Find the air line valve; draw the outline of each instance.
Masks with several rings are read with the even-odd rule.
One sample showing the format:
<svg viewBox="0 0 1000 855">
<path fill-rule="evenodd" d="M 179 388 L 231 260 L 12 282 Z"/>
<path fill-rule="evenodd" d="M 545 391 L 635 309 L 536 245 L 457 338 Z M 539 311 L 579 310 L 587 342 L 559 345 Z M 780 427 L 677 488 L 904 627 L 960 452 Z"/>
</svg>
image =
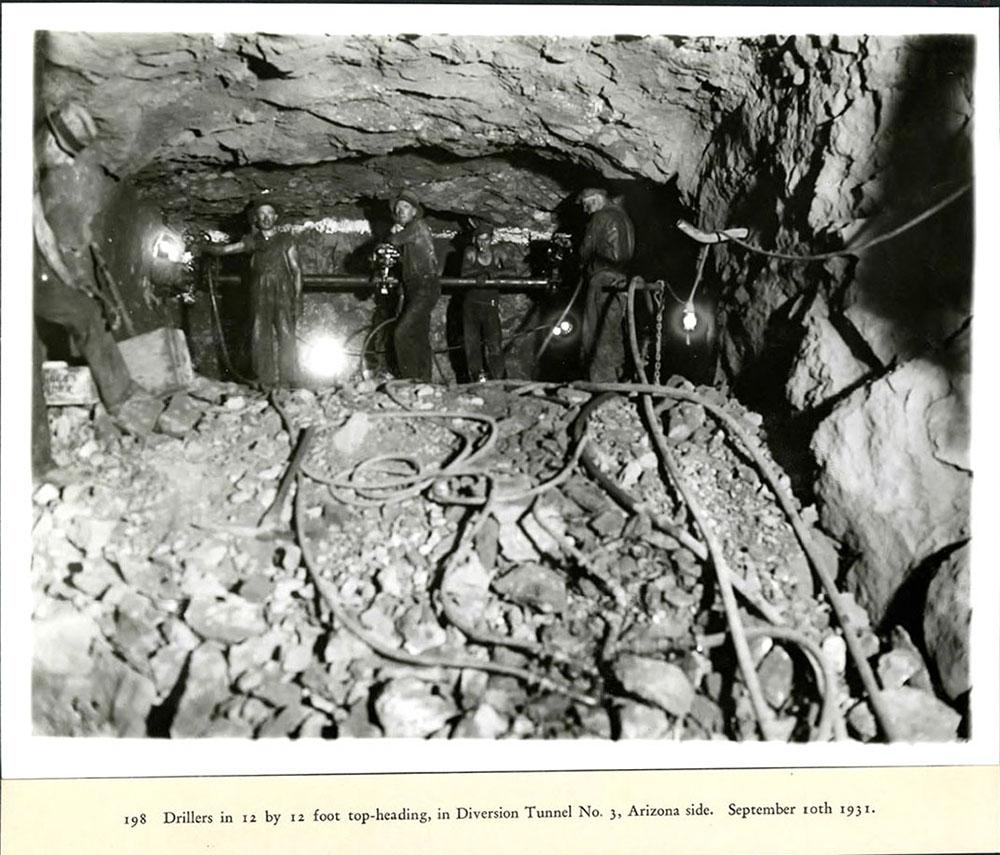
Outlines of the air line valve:
<svg viewBox="0 0 1000 855">
<path fill-rule="evenodd" d="M 572 250 L 571 235 L 563 233 L 554 233 L 547 248 L 545 263 L 549 292 L 555 292 L 561 285 L 567 259 Z"/>
<path fill-rule="evenodd" d="M 372 252 L 371 261 L 373 269 L 372 282 L 379 294 L 386 296 L 398 285 L 398 280 L 392 272 L 400 257 L 400 252 L 392 243 L 379 243 Z"/>
</svg>

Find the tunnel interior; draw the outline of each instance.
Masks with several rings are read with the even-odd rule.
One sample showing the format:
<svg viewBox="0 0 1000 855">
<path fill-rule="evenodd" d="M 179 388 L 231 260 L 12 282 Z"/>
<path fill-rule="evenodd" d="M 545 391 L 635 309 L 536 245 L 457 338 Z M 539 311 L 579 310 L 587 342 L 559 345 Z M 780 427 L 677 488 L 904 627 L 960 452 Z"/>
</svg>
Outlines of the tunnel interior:
<svg viewBox="0 0 1000 855">
<path fill-rule="evenodd" d="M 675 180 L 662 185 L 645 178 L 608 179 L 597 170 L 562 157 L 543 157 L 526 148 L 495 152 L 487 157 L 465 158 L 435 146 L 303 167 L 256 164 L 232 170 L 233 180 L 273 198 L 286 224 L 333 220 L 325 236 L 305 235 L 304 274 L 372 274 L 371 251 L 389 235 L 392 217 L 386 189 L 439 180 L 440 172 L 465 176 L 468 197 L 425 206 L 425 214 L 434 231 L 441 273 L 446 277 L 459 277 L 463 250 L 470 245 L 473 226 L 484 221 L 502 229 L 509 239 L 497 241 L 515 276 L 537 278 L 551 275 L 547 251 L 555 234 L 565 235 L 573 246 L 580 243 L 587 219 L 577 199 L 583 188 L 599 186 L 621 201 L 636 227 L 635 252 L 628 272 L 648 282 L 665 281 L 671 287 L 663 292 L 670 305 L 663 310 L 666 334 L 661 336 L 663 359 L 670 372 L 700 383 L 714 380 L 715 341 L 699 331 L 694 342 L 676 332 L 680 322 L 675 306 L 688 297 L 697 265 L 697 246 L 674 227 L 677 219 L 693 219 L 693 211 L 682 202 Z M 576 340 L 543 346 L 551 317 L 559 317 L 581 275 L 574 253 L 569 253 L 560 268 L 561 290 L 520 300 L 505 296 L 505 327 L 513 332 L 506 349 L 515 354 L 511 376 L 565 379 L 580 375 Z M 250 316 L 243 282 L 220 285 L 221 320 L 234 366 L 243 376 L 249 373 Z M 237 239 L 250 227 L 245 200 L 233 198 L 236 210 L 211 210 L 192 222 L 192 210 L 172 210 L 174 203 L 157 197 L 161 209 L 170 210 L 179 230 L 210 229 Z M 183 319 L 198 369 L 211 376 L 221 376 L 218 334 L 200 313 L 188 311 Z M 443 379 L 466 378 L 461 351 L 460 296 L 445 303 L 439 372 Z M 346 296 L 307 294 L 304 309 L 355 315 L 359 302 L 381 318 L 369 288 L 360 288 Z M 131 181 L 144 194 L 152 197 L 163 169 L 155 163 L 138 172 Z M 246 256 L 223 258 L 220 275 L 244 278 L 249 267 Z M 523 187 L 543 196 L 547 209 L 526 211 L 517 205 Z M 658 310 L 647 300 L 638 305 L 640 331 L 652 331 Z M 710 280 L 701 282 L 706 318 L 716 315 Z M 354 238 L 337 232 L 337 219 L 352 221 Z M 531 348 L 517 346 L 528 329 Z"/>
<path fill-rule="evenodd" d="M 118 341 L 167 327 L 182 329 L 197 375 L 222 383 L 252 379 L 248 256 L 166 261 L 154 251 L 162 234 L 196 245 L 236 241 L 248 231 L 247 203 L 266 195 L 295 244 L 307 285 L 298 335 L 304 344 L 335 331 L 349 360 L 337 376 L 317 374 L 300 389 L 328 402 L 357 393 L 392 353 L 389 338 L 373 334 L 397 309 L 368 285 L 372 250 L 391 232 L 391 200 L 403 189 L 418 195 L 432 232 L 439 271 L 457 277 L 475 223 L 490 223 L 513 285 L 500 294 L 500 326 L 511 381 L 581 381 L 578 332 L 552 337 L 560 318 L 580 319 L 571 295 L 582 278 L 575 256 L 587 223 L 579 191 L 599 186 L 622 205 L 634 225 L 636 250 L 627 277 L 639 285 L 635 313 L 637 339 L 650 379 L 708 402 L 725 399 L 774 460 L 836 575 L 875 632 L 904 631 L 930 663 L 927 681 L 956 708 L 965 709 L 969 688 L 960 676 L 967 626 L 938 641 L 944 603 L 958 603 L 947 620 L 962 620 L 969 519 L 968 427 L 973 246 L 972 147 L 974 40 L 966 37 L 774 36 L 754 38 L 602 37 L 334 37 L 257 34 L 137 34 L 41 33 L 37 43 L 36 103 L 40 118 L 60 103 L 85 102 L 98 131 L 85 156 L 100 165 L 92 185 L 60 183 L 58 169 L 40 176 L 52 195 L 48 214 L 77 276 L 98 291 L 106 284 L 89 248 L 96 245 L 134 327 L 113 330 Z M 431 313 L 434 385 L 461 396 L 469 374 L 462 352 L 461 293 L 447 289 Z M 737 496 L 753 453 L 744 449 L 727 458 L 704 410 L 693 407 L 665 418 L 670 443 L 698 442 L 727 496 Z M 517 280 L 552 279 L 548 251 L 563 235 L 570 250 L 554 287 L 518 289 Z M 41 328 L 49 359 L 74 358 L 69 341 L 55 329 Z M 614 366 L 624 380 L 636 380 L 623 329 Z M 622 464 L 643 485 L 637 463 L 653 452 L 635 440 Z M 612 407 L 602 427 L 607 437 L 629 420 Z M 711 236 L 719 230 L 743 228 L 741 242 Z M 759 537 L 739 555 L 769 556 Z M 681 220 L 702 231 L 702 243 L 677 227 Z M 648 583 L 644 601 L 671 596 Z M 226 386 L 216 405 L 245 396 Z M 354 277 L 350 286 L 325 288 L 337 277 Z M 689 302 L 696 308 L 694 329 L 685 327 Z"/>
</svg>

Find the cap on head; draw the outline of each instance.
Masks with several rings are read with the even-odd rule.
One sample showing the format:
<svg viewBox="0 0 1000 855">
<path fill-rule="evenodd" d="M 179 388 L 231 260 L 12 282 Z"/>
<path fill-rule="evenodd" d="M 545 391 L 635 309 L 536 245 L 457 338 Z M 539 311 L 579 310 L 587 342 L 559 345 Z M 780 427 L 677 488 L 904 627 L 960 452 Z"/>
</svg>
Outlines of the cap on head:
<svg viewBox="0 0 1000 855">
<path fill-rule="evenodd" d="M 477 237 L 481 235 L 492 237 L 494 233 L 494 229 L 491 224 L 483 222 L 477 225 L 472 236 Z"/>
<path fill-rule="evenodd" d="M 419 215 L 423 213 L 423 208 L 419 199 L 413 191 L 407 189 L 400 192 L 392 202 L 393 211 L 399 202 L 405 202 L 413 207 Z"/>
<path fill-rule="evenodd" d="M 580 191 L 577 197 L 577 202 L 582 202 L 587 199 L 593 197 L 598 197 L 607 200 L 608 196 L 607 191 L 601 188 L 589 187 Z"/>
<path fill-rule="evenodd" d="M 97 125 L 87 109 L 77 102 L 70 102 L 62 107 L 47 114 L 46 121 L 48 127 L 61 149 L 71 156 L 75 156 L 85 149 L 97 135 Z"/>
<path fill-rule="evenodd" d="M 257 193 L 250 201 L 246 210 L 248 216 L 252 220 L 257 211 L 261 208 L 265 206 L 272 208 L 277 215 L 278 209 L 276 202 L 268 193 Z"/>
</svg>

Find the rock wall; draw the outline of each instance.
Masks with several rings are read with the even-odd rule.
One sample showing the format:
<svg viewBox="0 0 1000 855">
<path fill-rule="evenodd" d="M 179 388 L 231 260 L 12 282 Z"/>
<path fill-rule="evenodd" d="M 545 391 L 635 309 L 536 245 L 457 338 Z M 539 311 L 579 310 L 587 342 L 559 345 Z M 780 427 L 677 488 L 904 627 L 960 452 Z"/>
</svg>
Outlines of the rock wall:
<svg viewBox="0 0 1000 855">
<path fill-rule="evenodd" d="M 972 197 L 970 192 L 911 230 L 858 255 L 804 263 L 771 259 L 731 246 L 715 254 L 722 306 L 722 363 L 744 399 L 769 412 L 772 431 L 809 445 L 816 476 L 812 486 L 824 526 L 843 543 L 847 581 L 877 621 L 889 615 L 894 598 L 933 555 L 969 537 L 968 383 L 970 369 L 966 326 L 971 318 Z M 757 91 L 721 120 L 704 157 L 697 197 L 703 226 L 748 226 L 755 244 L 793 254 L 811 254 L 864 243 L 907 222 L 971 179 L 972 74 L 975 45 L 960 37 L 767 39 L 756 54 Z M 772 380 L 786 378 L 783 390 Z"/>
<path fill-rule="evenodd" d="M 642 178 L 664 184 L 676 178 L 689 190 L 716 117 L 735 108 L 746 96 L 753 63 L 752 46 L 739 40 L 605 37 L 586 38 L 405 36 L 396 38 L 257 35 L 46 33 L 38 45 L 47 63 L 40 100 L 49 104 L 83 97 L 102 126 L 101 154 L 112 172 L 142 175 L 149 192 L 173 206 L 181 200 L 203 213 L 230 207 L 233 196 L 246 197 L 266 169 L 287 210 L 304 210 L 303 181 L 326 203 L 376 197 L 384 180 L 418 186 L 429 208 L 448 210 L 474 200 L 474 213 L 509 208 L 524 212 L 551 210 L 561 198 L 545 175 L 545 164 L 567 163 L 605 178 Z M 473 174 L 493 174 L 486 192 L 462 193 L 462 184 Z M 417 155 L 401 169 L 371 159 L 408 152 Z M 339 170 L 303 172 L 275 172 L 274 166 L 312 167 L 335 163 Z M 478 165 L 464 162 L 496 155 L 507 162 Z"/>
</svg>

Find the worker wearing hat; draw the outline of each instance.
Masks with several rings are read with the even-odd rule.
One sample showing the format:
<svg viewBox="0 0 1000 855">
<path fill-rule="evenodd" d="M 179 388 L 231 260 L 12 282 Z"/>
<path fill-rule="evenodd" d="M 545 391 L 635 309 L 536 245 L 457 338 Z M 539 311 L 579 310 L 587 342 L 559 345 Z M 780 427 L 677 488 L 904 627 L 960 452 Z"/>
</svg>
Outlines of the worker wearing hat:
<svg viewBox="0 0 1000 855">
<path fill-rule="evenodd" d="M 401 249 L 403 306 L 395 326 L 393 338 L 397 372 L 400 377 L 429 383 L 432 375 L 432 353 L 430 341 L 430 329 L 431 313 L 441 293 L 439 267 L 430 227 L 423 216 L 423 208 L 417 196 L 409 190 L 404 190 L 393 200 L 392 210 L 395 221 L 388 241 Z"/>
<path fill-rule="evenodd" d="M 61 109 L 49 111 L 46 116 L 46 124 L 56 144 L 70 157 L 75 157 L 81 153 L 97 135 L 97 126 L 89 112 L 78 102 L 70 102 Z"/>
<path fill-rule="evenodd" d="M 499 292 L 496 286 L 479 286 L 466 291 L 462 306 L 463 342 L 469 379 L 476 381 L 505 378 L 505 368 L 499 310 Z M 475 278 L 480 281 L 495 279 L 504 275 L 503 261 L 493 243 L 493 227 L 486 222 L 476 227 L 473 234 L 473 245 L 465 248 L 460 276 Z"/>
<path fill-rule="evenodd" d="M 589 217 L 580 246 L 580 258 L 582 273 L 585 278 L 584 304 L 581 328 L 582 360 L 589 379 L 596 382 L 617 380 L 624 361 L 623 315 L 621 294 L 616 290 L 625 285 L 627 269 L 634 252 L 634 227 L 623 207 L 604 190 L 599 188 L 585 188 L 577 198 Z"/>
<path fill-rule="evenodd" d="M 251 254 L 249 285 L 252 321 L 251 336 L 251 359 L 255 376 L 262 385 L 269 388 L 288 388 L 301 382 L 298 354 L 297 326 L 300 314 L 302 275 L 294 236 L 287 232 L 280 232 L 276 229 L 278 214 L 274 200 L 265 192 L 254 197 L 246 209 L 251 228 L 238 242 L 224 245 L 201 247 L 202 251 L 210 255 Z"/>
<path fill-rule="evenodd" d="M 96 122 L 84 106 L 76 102 L 70 102 L 57 109 L 49 110 L 38 124 L 35 134 L 36 166 L 36 185 L 46 220 L 57 237 L 61 259 L 72 276 L 69 280 L 73 287 L 92 293 L 99 290 L 90 245 L 94 240 L 93 223 L 118 191 L 117 183 L 105 171 L 92 144 L 98 135 Z"/>
<path fill-rule="evenodd" d="M 82 104 L 72 103 L 49 113 L 35 134 L 36 162 L 32 220 L 36 251 L 33 312 L 36 318 L 64 327 L 87 363 L 104 406 L 116 424 L 126 432 L 140 435 L 151 432 L 163 405 L 135 384 L 107 326 L 101 308 L 93 297 L 96 281 L 89 250 L 90 222 L 102 200 L 100 189 L 109 180 L 96 160 L 84 156 L 96 133 L 96 123 Z M 32 468 L 37 480 L 65 481 L 68 476 L 52 460 L 41 367 L 45 352 L 36 328 L 34 332 Z"/>
</svg>

